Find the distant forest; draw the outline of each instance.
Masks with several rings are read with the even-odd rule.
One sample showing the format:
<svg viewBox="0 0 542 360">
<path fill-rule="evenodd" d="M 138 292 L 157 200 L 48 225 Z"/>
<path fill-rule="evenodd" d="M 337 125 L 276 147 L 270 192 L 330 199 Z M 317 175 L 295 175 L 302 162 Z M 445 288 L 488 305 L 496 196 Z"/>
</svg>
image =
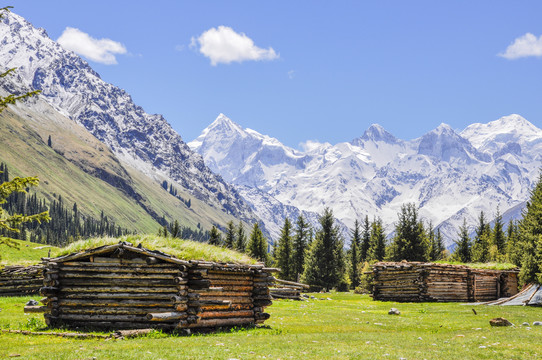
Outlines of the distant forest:
<svg viewBox="0 0 542 360">
<path fill-rule="evenodd" d="M 132 229 L 123 228 L 117 225 L 102 211 L 99 219 L 80 213 L 77 203 L 66 204 L 61 195 L 53 194 L 54 199 L 50 202 L 39 198 L 36 193 L 24 193 L 14 192 L 7 198 L 7 202 L 0 206 L 9 214 L 37 214 L 48 210 L 51 218 L 50 222 L 33 222 L 20 224 L 19 232 L 8 231 L 0 228 L 0 236 L 16 239 L 27 240 L 34 242 L 57 246 L 64 246 L 76 240 L 105 236 L 118 237 L 136 232 Z M 179 225 L 176 220 L 165 227 L 172 229 L 175 237 L 203 242 L 209 239 L 208 231 L 198 230 Z M 0 163 L 0 184 L 10 180 L 9 169 L 5 163 Z M 159 222 L 167 224 L 166 220 L 162 218 Z"/>
</svg>

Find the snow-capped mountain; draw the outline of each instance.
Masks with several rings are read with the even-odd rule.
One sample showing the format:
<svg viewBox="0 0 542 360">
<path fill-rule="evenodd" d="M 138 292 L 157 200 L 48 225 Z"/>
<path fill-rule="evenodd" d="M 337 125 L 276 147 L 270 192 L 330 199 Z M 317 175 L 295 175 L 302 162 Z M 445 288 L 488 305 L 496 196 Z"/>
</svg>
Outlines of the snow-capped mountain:
<svg viewBox="0 0 542 360">
<path fill-rule="evenodd" d="M 197 139 L 189 143 L 190 147 L 202 155 L 211 169 L 221 174 L 239 188 L 244 197 L 263 213 L 268 212 L 269 196 L 283 205 L 314 213 L 321 213 L 325 206 L 332 208 L 336 217 L 351 227 L 356 219 L 360 220 L 365 217 L 381 216 L 388 230 L 392 232 L 401 205 L 410 201 L 418 204 L 421 216 L 440 228 L 450 245 L 456 237 L 458 228 L 466 217 L 468 224 L 474 224 L 481 210 L 491 218 L 499 207 L 501 214 L 518 214 L 517 210 L 529 196 L 529 192 L 537 178 L 542 161 L 542 131 L 518 115 L 511 115 L 487 124 L 473 124 L 459 134 L 445 123 L 417 139 L 406 141 L 397 138 L 378 125 L 372 125 L 362 136 L 347 143 L 332 144 L 311 142 L 306 144 L 304 152 L 286 147 L 277 140 L 240 126 L 221 114 Z M 268 222 L 278 221 L 267 218 Z"/>
<path fill-rule="evenodd" d="M 107 145 L 122 162 L 131 166 L 156 179 L 167 177 L 186 189 L 195 197 L 215 207 L 245 220 L 255 220 L 254 214 L 234 189 L 219 176 L 213 173 L 204 163 L 202 157 L 191 150 L 161 115 L 147 114 L 140 106 L 136 105 L 125 91 L 102 80 L 99 75 L 81 58 L 49 38 L 45 30 L 35 28 L 23 18 L 13 13 L 7 13 L 0 21 L 0 63 L 4 69 L 16 67 L 23 86 L 41 90 L 41 97 L 62 113 L 84 127 L 99 140 Z"/>
</svg>

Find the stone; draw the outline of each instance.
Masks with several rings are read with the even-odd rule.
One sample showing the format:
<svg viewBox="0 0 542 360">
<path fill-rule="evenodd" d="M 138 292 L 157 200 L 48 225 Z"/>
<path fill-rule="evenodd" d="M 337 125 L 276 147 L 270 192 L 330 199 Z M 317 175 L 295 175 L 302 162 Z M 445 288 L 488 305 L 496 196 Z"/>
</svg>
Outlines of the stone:
<svg viewBox="0 0 542 360">
<path fill-rule="evenodd" d="M 527 322 L 523 322 L 521 325 L 521 326 L 525 326 L 529 327 L 531 325 Z"/>
<path fill-rule="evenodd" d="M 500 318 L 496 318 L 492 319 L 489 321 L 491 326 L 512 326 L 513 324 L 505 318 L 499 317 Z"/>
<path fill-rule="evenodd" d="M 39 302 L 35 300 L 32 299 L 30 300 L 26 303 L 26 306 L 35 306 L 39 305 Z"/>
<path fill-rule="evenodd" d="M 540 321 L 534 321 L 533 324 L 533 326 L 542 326 L 542 322 Z"/>
<path fill-rule="evenodd" d="M 391 308 L 388 313 L 390 315 L 400 315 L 400 311 L 399 310 L 395 308 Z"/>
</svg>

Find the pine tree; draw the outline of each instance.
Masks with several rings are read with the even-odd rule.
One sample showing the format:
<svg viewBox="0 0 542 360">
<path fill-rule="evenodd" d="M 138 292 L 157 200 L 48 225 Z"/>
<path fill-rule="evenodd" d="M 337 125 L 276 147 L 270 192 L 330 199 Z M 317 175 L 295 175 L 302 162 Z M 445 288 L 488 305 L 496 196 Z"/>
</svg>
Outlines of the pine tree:
<svg viewBox="0 0 542 360">
<path fill-rule="evenodd" d="M 247 240 L 246 236 L 242 222 L 240 221 L 237 228 L 237 233 L 235 245 L 235 250 L 239 251 L 240 252 L 246 252 Z"/>
<path fill-rule="evenodd" d="M 211 229 L 208 243 L 211 245 L 220 246 L 222 241 L 221 236 L 217 228 L 213 225 Z"/>
<path fill-rule="evenodd" d="M 439 256 L 439 251 L 438 247 L 436 234 L 433 225 L 432 221 L 431 220 L 428 224 L 427 229 L 427 233 L 428 241 L 430 248 L 429 260 L 434 261 L 438 260 Z"/>
<path fill-rule="evenodd" d="M 359 286 L 360 282 L 360 275 L 358 270 L 358 266 L 360 262 L 360 253 L 361 241 L 360 226 L 358 221 L 356 218 L 352 232 L 351 247 L 349 255 L 350 255 L 350 259 L 349 276 L 350 280 L 351 288 L 354 289 Z"/>
<path fill-rule="evenodd" d="M 319 220 L 321 228 L 316 234 L 307 254 L 303 276 L 304 282 L 321 287 L 328 290 L 338 285 L 342 281 L 344 274 L 344 268 L 343 243 L 340 238 L 339 234 L 339 230 L 334 224 L 333 212 L 327 207 Z"/>
<path fill-rule="evenodd" d="M 523 217 L 519 222 L 520 245 L 523 253 L 522 262 L 522 266 L 520 274 L 520 281 L 521 285 L 534 282 L 541 283 L 542 263 L 542 246 L 541 242 L 542 236 L 542 170 L 541 172 L 538 181 L 534 188 L 531 192 L 531 196 L 523 212 Z"/>
<path fill-rule="evenodd" d="M 52 147 L 52 142 L 51 135 L 49 135 L 48 138 L 47 143 L 49 147 Z"/>
<path fill-rule="evenodd" d="M 296 278 L 294 272 L 292 261 L 292 246 L 293 248 L 291 233 L 292 225 L 288 218 L 286 218 L 283 226 L 281 231 L 281 235 L 276 245 L 275 250 L 275 259 L 277 267 L 281 269 L 280 275 L 281 279 L 294 281 Z"/>
<path fill-rule="evenodd" d="M 371 226 L 370 224 L 368 215 L 366 215 L 364 221 L 362 236 L 362 242 L 360 248 L 360 261 L 367 261 L 368 258 L 370 254 L 369 255 L 369 250 L 371 247 Z"/>
<path fill-rule="evenodd" d="M 455 241 L 457 245 L 455 251 L 453 255 L 454 259 L 456 259 L 461 262 L 466 263 L 471 262 L 472 258 L 471 253 L 471 240 L 469 236 L 468 228 L 465 217 L 463 223 L 459 230 L 459 240 Z"/>
<path fill-rule="evenodd" d="M 384 260 L 386 253 L 386 239 L 383 227 L 382 219 L 378 218 L 373 221 L 371 225 L 370 241 L 371 245 L 368 256 L 368 261 L 380 261 Z"/>
<path fill-rule="evenodd" d="M 175 220 L 171 227 L 171 236 L 172 238 L 176 238 L 180 237 L 181 233 L 179 224 L 178 220 Z"/>
<path fill-rule="evenodd" d="M 476 229 L 476 234 L 472 246 L 472 262 L 485 262 L 489 261 L 489 249 L 491 238 L 491 231 L 490 224 L 486 222 L 485 215 L 482 210 L 479 217 L 479 223 Z"/>
<path fill-rule="evenodd" d="M 411 261 L 427 261 L 427 256 L 429 247 L 423 224 L 418 218 L 418 213 L 414 203 L 408 203 L 401 206 L 401 211 L 398 215 L 398 222 L 395 228 L 395 234 L 390 251 L 390 256 L 392 261 L 400 261 L 404 260 Z"/>
<path fill-rule="evenodd" d="M 224 245 L 226 248 L 233 249 L 235 248 L 236 238 L 236 233 L 235 226 L 232 220 L 227 224 L 226 237 L 225 235 Z"/>
<path fill-rule="evenodd" d="M 508 262 L 512 263 L 518 266 L 521 266 L 522 255 L 522 250 L 519 237 L 520 237 L 518 224 L 512 220 L 510 220 L 508 226 L 507 230 L 506 251 L 507 258 Z"/>
<path fill-rule="evenodd" d="M 307 247 L 308 242 L 309 230 L 309 224 L 307 223 L 302 215 L 299 215 L 296 224 L 295 234 L 293 239 L 292 260 L 291 258 L 292 266 L 292 273 L 295 278 L 295 281 L 298 281 L 303 272 L 305 261 L 305 255 Z"/>
<path fill-rule="evenodd" d="M 490 249 L 491 261 L 500 261 L 503 257 L 506 251 L 506 237 L 503 229 L 502 216 L 500 213 L 499 208 L 497 208 L 497 213 L 494 222 L 493 228 L 491 232 L 491 245 Z"/>
<path fill-rule="evenodd" d="M 268 263 L 267 242 L 258 224 L 259 223 L 254 223 L 253 227 L 247 247 L 247 251 L 248 255 L 266 264 Z"/>
<path fill-rule="evenodd" d="M 437 229 L 436 238 L 436 245 L 438 252 L 437 259 L 435 260 L 441 260 L 445 257 L 444 252 L 446 250 L 440 229 Z"/>
</svg>

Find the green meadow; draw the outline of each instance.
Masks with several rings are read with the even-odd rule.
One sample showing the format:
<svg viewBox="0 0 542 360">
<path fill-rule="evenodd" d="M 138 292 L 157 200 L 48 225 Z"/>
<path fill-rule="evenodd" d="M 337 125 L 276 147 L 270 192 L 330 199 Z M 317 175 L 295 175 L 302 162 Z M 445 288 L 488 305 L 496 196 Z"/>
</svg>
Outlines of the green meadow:
<svg viewBox="0 0 542 360">
<path fill-rule="evenodd" d="M 542 321 L 541 308 L 463 305 L 455 303 L 400 303 L 372 301 L 369 296 L 350 293 L 312 294 L 316 299 L 305 301 L 279 300 L 267 309 L 271 316 L 262 328 L 230 329 L 208 334 L 175 335 L 156 332 L 143 337 L 123 340 L 109 339 L 78 340 L 46 335 L 22 335 L 4 332 L 8 330 L 67 331 L 62 329 L 45 329 L 42 314 L 23 314 L 23 306 L 31 297 L 0 298 L 0 328 L 4 331 L 0 336 L 0 358 L 17 357 L 23 359 L 268 359 L 517 359 L 538 359 L 542 357 L 542 326 L 531 326 L 534 321 Z M 497 328 L 489 326 L 489 319 L 502 316 L 514 323 L 515 327 Z M 400 309 L 401 315 L 387 315 L 391 306 Z M 526 321 L 530 326 L 521 326 Z"/>
</svg>

